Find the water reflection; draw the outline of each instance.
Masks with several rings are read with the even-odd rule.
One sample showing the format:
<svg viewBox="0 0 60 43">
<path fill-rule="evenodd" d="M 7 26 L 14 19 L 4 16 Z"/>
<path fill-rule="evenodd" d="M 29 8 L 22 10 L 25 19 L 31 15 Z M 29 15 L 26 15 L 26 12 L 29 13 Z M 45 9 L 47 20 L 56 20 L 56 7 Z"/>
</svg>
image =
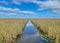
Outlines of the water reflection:
<svg viewBox="0 0 60 43">
<path fill-rule="evenodd" d="M 43 39 L 40 35 L 38 31 L 34 25 L 29 21 L 28 22 L 22 35 L 21 38 L 18 39 L 17 43 L 49 43 L 49 42 Z"/>
</svg>

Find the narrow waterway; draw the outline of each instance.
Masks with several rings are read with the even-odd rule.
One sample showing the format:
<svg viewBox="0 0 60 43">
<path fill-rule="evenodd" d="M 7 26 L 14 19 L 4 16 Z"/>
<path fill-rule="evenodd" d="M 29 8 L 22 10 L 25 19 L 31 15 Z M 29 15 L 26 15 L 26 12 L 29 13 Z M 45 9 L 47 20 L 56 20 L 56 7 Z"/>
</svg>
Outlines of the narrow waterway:
<svg viewBox="0 0 60 43">
<path fill-rule="evenodd" d="M 17 43 L 51 43 L 49 41 L 45 40 L 43 40 L 45 39 L 41 37 L 39 32 L 33 24 L 29 21 L 28 22 L 21 36 L 18 40 Z"/>
</svg>

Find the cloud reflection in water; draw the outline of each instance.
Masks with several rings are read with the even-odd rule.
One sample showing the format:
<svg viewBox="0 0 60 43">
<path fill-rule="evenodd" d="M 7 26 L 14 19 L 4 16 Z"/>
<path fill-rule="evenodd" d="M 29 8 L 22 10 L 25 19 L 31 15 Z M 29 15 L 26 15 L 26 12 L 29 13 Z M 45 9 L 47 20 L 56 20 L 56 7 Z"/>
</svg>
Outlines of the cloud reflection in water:
<svg viewBox="0 0 60 43">
<path fill-rule="evenodd" d="M 49 42 L 41 38 L 41 37 L 38 31 L 34 25 L 29 21 L 26 26 L 24 31 L 21 37 L 18 41 L 17 43 L 49 43 Z"/>
</svg>

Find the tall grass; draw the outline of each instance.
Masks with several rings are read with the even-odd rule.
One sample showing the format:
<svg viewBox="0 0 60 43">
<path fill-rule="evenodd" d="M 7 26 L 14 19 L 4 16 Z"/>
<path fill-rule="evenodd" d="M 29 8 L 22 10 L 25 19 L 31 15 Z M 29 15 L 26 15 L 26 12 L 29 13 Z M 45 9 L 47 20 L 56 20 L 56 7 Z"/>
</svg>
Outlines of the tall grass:
<svg viewBox="0 0 60 43">
<path fill-rule="evenodd" d="M 41 30 L 45 35 L 45 36 L 51 40 L 54 40 L 55 43 L 59 43 L 58 40 L 60 41 L 60 19 L 31 19 L 32 23 L 39 29 L 37 30 Z"/>
<path fill-rule="evenodd" d="M 27 19 L 0 19 L 0 43 L 15 43 L 16 40 L 18 36 L 22 34 L 24 28 L 27 22 Z"/>
</svg>

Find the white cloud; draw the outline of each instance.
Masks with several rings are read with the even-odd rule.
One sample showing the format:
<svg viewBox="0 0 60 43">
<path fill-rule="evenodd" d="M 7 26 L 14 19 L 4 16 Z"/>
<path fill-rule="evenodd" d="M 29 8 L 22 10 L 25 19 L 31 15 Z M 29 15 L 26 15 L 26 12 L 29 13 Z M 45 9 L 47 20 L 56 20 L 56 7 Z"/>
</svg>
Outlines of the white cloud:
<svg viewBox="0 0 60 43">
<path fill-rule="evenodd" d="M 5 5 L 13 4 L 20 5 L 21 5 L 21 1 L 19 0 L 12 0 L 9 2 L 5 0 L 1 0 L 0 3 L 4 4 Z"/>
<path fill-rule="evenodd" d="M 0 12 L 0 16 L 1 14 L 4 15 L 2 14 L 8 15 L 12 15 L 10 16 L 15 15 L 22 15 L 20 14 L 25 15 L 27 14 L 30 15 L 28 14 L 32 15 L 37 14 L 35 12 L 31 11 L 24 11 L 17 8 L 11 8 L 1 7 L 0 5 L 0 11 L 4 11 L 5 12 Z"/>
<path fill-rule="evenodd" d="M 8 5 L 9 5 L 9 3 L 15 4 L 18 5 L 22 4 L 22 2 L 29 3 L 29 2 L 37 4 L 39 6 L 38 10 L 45 10 L 50 9 L 48 10 L 54 13 L 59 14 L 60 14 L 60 0 L 49 0 L 42 2 L 44 1 L 32 0 L 12 0 L 11 2 L 7 2 L 4 0 L 2 1 L 0 1 L 0 2 L 5 4 Z M 30 11 L 17 11 L 22 13 L 23 12 L 24 14 L 27 13 L 27 14 L 34 13 Z M 15 11 L 15 8 L 14 11 L 12 9 L 12 12 L 16 12 Z M 11 12 L 11 10 L 9 10 L 10 12 Z M 7 9 L 7 11 L 8 11 L 8 10 Z M 28 13 L 29 12 L 31 13 Z"/>
<path fill-rule="evenodd" d="M 38 0 L 21 0 L 24 2 L 33 2 Z"/>
<path fill-rule="evenodd" d="M 33 26 L 33 24 L 29 21 L 27 25 L 25 26 Z"/>
<path fill-rule="evenodd" d="M 12 9 L 14 8 L 10 8 L 0 7 L 0 10 L 3 10 L 9 12 L 17 12 L 21 10 L 17 8 Z"/>
<path fill-rule="evenodd" d="M 13 3 L 17 5 L 21 5 L 21 0 L 12 0 Z"/>
<path fill-rule="evenodd" d="M 37 13 L 30 11 L 20 11 L 21 13 L 26 14 L 34 14 L 35 15 Z"/>
<path fill-rule="evenodd" d="M 60 9 L 55 9 L 51 11 L 55 13 L 57 14 L 60 14 Z"/>
<path fill-rule="evenodd" d="M 29 2 L 37 4 L 39 6 L 41 6 L 37 9 L 40 10 L 45 10 L 49 9 L 51 12 L 55 13 L 60 14 L 60 1 L 58 0 L 48 0 L 43 2 L 43 1 L 31 0 L 22 0 L 19 2 L 24 1 L 22 2 L 27 2 L 28 3 Z M 19 0 L 15 0 L 17 1 Z"/>
<path fill-rule="evenodd" d="M 22 40 L 25 41 L 28 39 L 35 38 L 40 36 L 39 33 L 35 33 L 37 34 L 29 35 L 22 37 Z"/>
<path fill-rule="evenodd" d="M 5 0 L 1 0 L 0 3 L 1 3 L 5 5 L 14 4 L 19 5 L 23 4 L 21 3 L 23 2 L 27 3 L 25 2 L 29 3 L 27 2 L 33 2 L 37 0 L 12 0 L 9 2 Z"/>
<path fill-rule="evenodd" d="M 47 10 L 47 9 L 52 12 L 58 14 L 60 14 L 60 1 L 58 0 L 48 0 L 43 2 L 43 1 L 31 0 L 21 0 L 24 2 L 29 2 L 37 4 L 39 6 L 38 10 Z"/>
<path fill-rule="evenodd" d="M 48 1 L 36 3 L 41 7 L 37 10 L 47 10 L 47 9 L 54 13 L 59 14 L 60 14 L 60 1 L 55 0 L 55 1 L 50 0 Z"/>
<path fill-rule="evenodd" d="M 12 13 L 0 12 L 0 16 L 16 16 L 17 14 L 16 13 Z"/>
<path fill-rule="evenodd" d="M 45 2 L 39 3 L 41 8 L 48 9 L 60 8 L 60 3 L 57 1 L 47 1 Z"/>
<path fill-rule="evenodd" d="M 4 16 L 8 13 L 3 12 L 5 13 L 1 12 L 0 11 L 0 16 L 2 16 L 2 15 Z"/>
<path fill-rule="evenodd" d="M 5 5 L 8 5 L 8 2 L 2 0 L 1 2 L 0 0 L 0 4 L 1 3 Z"/>
</svg>

